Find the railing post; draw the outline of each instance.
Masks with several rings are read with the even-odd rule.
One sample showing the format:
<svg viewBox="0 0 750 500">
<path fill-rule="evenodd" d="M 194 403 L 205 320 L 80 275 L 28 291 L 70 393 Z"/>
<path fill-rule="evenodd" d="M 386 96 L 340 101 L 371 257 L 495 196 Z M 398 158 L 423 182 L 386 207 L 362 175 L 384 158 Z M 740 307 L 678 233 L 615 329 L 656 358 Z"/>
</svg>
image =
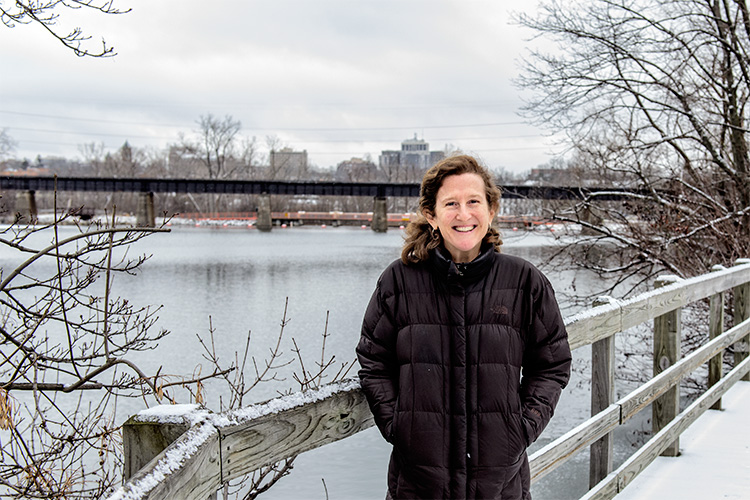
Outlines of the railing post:
<svg viewBox="0 0 750 500">
<path fill-rule="evenodd" d="M 133 415 L 122 425 L 122 435 L 124 460 L 123 481 L 125 482 L 129 479 L 168 446 L 188 430 L 190 426 L 187 422 L 173 423 L 162 423 L 144 419 L 137 415 Z"/>
<path fill-rule="evenodd" d="M 655 376 L 667 369 L 679 360 L 680 354 L 681 326 L 681 307 L 654 318 L 654 340 L 653 375 Z M 668 424 L 679 412 L 679 383 L 674 386 L 652 403 L 652 433 L 655 434 Z M 676 276 L 662 276 L 655 281 L 655 289 L 675 283 L 681 279 Z M 679 437 L 662 452 L 661 456 L 679 456 Z"/>
<path fill-rule="evenodd" d="M 190 428 L 189 413 L 199 411 L 198 405 L 188 404 L 186 405 L 163 405 L 146 410 L 129 418 L 122 426 L 123 450 L 123 485 L 125 483 Z M 208 495 L 207 500 L 218 500 L 218 491 Z M 154 417 L 151 411 L 156 411 L 160 416 Z"/>
<path fill-rule="evenodd" d="M 614 383 L 615 371 L 615 335 L 592 343 L 591 401 L 591 416 L 595 415 L 615 402 L 615 387 Z M 613 469 L 613 436 L 611 432 L 601 438 L 590 446 L 590 472 L 589 487 L 592 488 L 607 476 Z M 612 298 L 607 297 L 599 297 L 593 303 L 593 307 L 609 304 Z"/>
<path fill-rule="evenodd" d="M 724 305 L 725 301 L 724 292 L 720 292 L 710 297 L 709 314 L 709 335 L 711 341 L 720 335 L 724 332 Z M 708 387 L 711 387 L 720 381 L 723 375 L 723 351 L 710 359 L 708 366 Z M 721 397 L 710 408 L 716 410 L 722 410 Z M 725 269 L 724 266 L 717 265 L 712 268 L 713 272 L 719 271 Z"/>
<path fill-rule="evenodd" d="M 733 288 L 734 302 L 734 308 L 733 313 L 734 325 L 738 324 L 750 317 L 750 281 Z M 747 358 L 750 350 L 750 335 L 745 337 L 734 345 L 735 366 L 739 365 L 743 360 Z M 750 263 L 750 259 L 738 259 L 734 265 L 741 265 Z M 744 381 L 750 381 L 750 372 L 741 379 Z"/>
</svg>

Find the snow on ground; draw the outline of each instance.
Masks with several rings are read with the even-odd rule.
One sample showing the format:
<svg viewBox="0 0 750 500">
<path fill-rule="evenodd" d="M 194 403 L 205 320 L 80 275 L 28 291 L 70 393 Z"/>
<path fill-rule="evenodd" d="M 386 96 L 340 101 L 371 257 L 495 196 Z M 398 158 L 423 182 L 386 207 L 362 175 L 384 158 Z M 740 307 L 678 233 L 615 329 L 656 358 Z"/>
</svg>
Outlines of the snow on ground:
<svg viewBox="0 0 750 500">
<path fill-rule="evenodd" d="M 617 496 L 617 500 L 679 499 L 683 500 L 698 499 L 750 499 L 750 429 L 748 417 L 750 413 L 750 382 L 738 382 L 722 399 L 723 411 L 708 410 L 680 436 L 680 457 L 659 457 Z"/>
</svg>

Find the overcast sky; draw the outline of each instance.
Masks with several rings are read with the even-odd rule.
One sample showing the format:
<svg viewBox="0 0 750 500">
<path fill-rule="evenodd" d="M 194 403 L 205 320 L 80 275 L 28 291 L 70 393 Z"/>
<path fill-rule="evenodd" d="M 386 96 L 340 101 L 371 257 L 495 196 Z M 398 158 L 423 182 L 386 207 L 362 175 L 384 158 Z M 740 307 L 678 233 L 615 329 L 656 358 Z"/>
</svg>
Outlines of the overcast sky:
<svg viewBox="0 0 750 500">
<path fill-rule="evenodd" d="M 18 26 L 12 30 L 0 25 L 0 124 L 17 143 L 15 157 L 57 156 L 78 157 L 80 144 L 97 142 L 114 151 L 127 140 L 132 146 L 163 148 L 178 141 L 178 133 L 193 134 L 200 115 L 231 116 L 242 122 L 242 136 L 256 137 L 263 146 L 268 135 L 297 150 L 307 149 L 311 163 L 324 168 L 369 153 L 376 162 L 381 149 L 399 149 L 401 140 L 417 136 L 429 142 L 431 150 L 442 149 L 448 144 L 482 158 L 489 166 L 522 172 L 547 161 L 556 149 L 547 132 L 529 125 L 518 114 L 522 95 L 513 85 L 530 33 L 509 23 L 509 11 L 520 3 L 490 0 L 117 0 L 118 7 L 133 9 L 129 14 L 114 16 L 61 12 L 60 26 L 79 26 L 96 40 L 103 38 L 118 52 L 112 59 L 78 58 L 37 26 Z"/>
</svg>

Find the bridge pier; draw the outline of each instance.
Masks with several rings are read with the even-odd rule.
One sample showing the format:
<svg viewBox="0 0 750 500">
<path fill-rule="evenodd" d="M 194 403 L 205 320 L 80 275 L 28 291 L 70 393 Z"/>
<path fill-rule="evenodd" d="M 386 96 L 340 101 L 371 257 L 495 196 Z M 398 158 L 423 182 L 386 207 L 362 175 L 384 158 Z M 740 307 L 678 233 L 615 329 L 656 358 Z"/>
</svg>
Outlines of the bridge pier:
<svg viewBox="0 0 750 500">
<path fill-rule="evenodd" d="M 261 231 L 267 232 L 271 231 L 272 227 L 271 205 L 270 200 L 270 194 L 264 193 L 259 196 L 256 224 L 255 227 Z"/>
<path fill-rule="evenodd" d="M 35 198 L 35 191 L 31 190 L 24 190 L 16 192 L 16 213 L 19 221 L 32 223 L 36 222 L 38 214 Z"/>
<path fill-rule="evenodd" d="M 602 217 L 594 212 L 591 202 L 584 205 L 576 209 L 579 221 L 595 226 L 601 225 L 603 221 Z M 581 234 L 585 236 L 593 236 L 599 234 L 596 230 L 588 226 L 582 226 Z"/>
<path fill-rule="evenodd" d="M 375 196 L 374 199 L 373 215 L 371 225 L 371 229 L 376 232 L 386 233 L 388 228 L 387 209 L 387 200 L 385 196 Z"/>
<path fill-rule="evenodd" d="M 140 192 L 138 196 L 138 202 L 136 214 L 136 226 L 141 227 L 155 227 L 154 198 L 153 192 Z"/>
</svg>

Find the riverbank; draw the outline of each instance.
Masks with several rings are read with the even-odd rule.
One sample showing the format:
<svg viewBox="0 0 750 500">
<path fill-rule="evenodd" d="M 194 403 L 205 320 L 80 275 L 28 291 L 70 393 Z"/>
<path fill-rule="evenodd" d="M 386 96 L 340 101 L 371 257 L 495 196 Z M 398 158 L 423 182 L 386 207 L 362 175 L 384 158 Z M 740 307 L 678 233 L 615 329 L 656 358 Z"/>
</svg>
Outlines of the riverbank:
<svg viewBox="0 0 750 500">
<path fill-rule="evenodd" d="M 351 227 L 362 229 L 370 229 L 370 214 L 362 213 L 325 212 L 278 212 L 275 217 L 274 229 L 305 228 L 315 227 L 320 228 Z M 255 219 L 252 212 L 242 214 L 232 213 L 207 215 L 201 214 L 180 214 L 170 217 L 157 217 L 155 222 L 157 226 L 164 225 L 168 227 L 173 226 L 213 227 L 243 229 L 255 229 Z M 570 225 L 553 222 L 537 217 L 498 215 L 494 224 L 505 233 L 527 232 L 560 233 L 575 231 Z M 104 225 L 111 224 L 111 214 L 95 214 L 83 217 L 74 215 L 66 219 L 63 224 L 77 225 L 95 223 Z M 414 215 L 409 213 L 388 213 L 390 230 L 404 229 Z M 115 222 L 116 226 L 132 226 L 136 224 L 136 216 L 131 214 L 115 214 Z M 54 213 L 49 212 L 37 214 L 37 224 L 50 224 L 54 222 Z M 7 225 L 12 220 L 6 220 Z"/>
</svg>

